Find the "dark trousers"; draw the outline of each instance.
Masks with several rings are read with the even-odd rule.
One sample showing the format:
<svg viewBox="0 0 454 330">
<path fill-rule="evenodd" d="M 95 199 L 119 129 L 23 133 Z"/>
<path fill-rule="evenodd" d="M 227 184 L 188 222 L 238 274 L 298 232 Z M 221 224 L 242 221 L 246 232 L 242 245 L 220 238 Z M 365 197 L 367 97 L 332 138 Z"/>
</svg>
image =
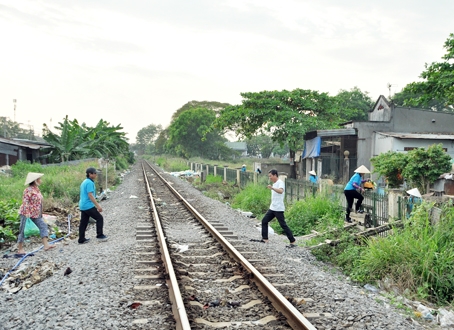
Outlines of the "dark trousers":
<svg viewBox="0 0 454 330">
<path fill-rule="evenodd" d="M 356 211 L 360 210 L 361 205 L 364 198 L 362 194 L 361 194 L 355 190 L 344 190 L 344 192 L 347 202 L 346 217 L 348 218 L 350 217 L 350 213 L 352 209 L 354 201 L 354 199 L 357 199 L 357 202 L 355 208 Z"/>
<path fill-rule="evenodd" d="M 262 238 L 267 240 L 268 238 L 268 223 L 276 217 L 278 220 L 280 225 L 290 242 L 290 243 L 294 243 L 295 239 L 292 233 L 292 232 L 286 223 L 283 211 L 273 211 L 269 209 L 265 215 L 262 220 Z"/>
<path fill-rule="evenodd" d="M 78 242 L 82 244 L 85 240 L 85 232 L 88 225 L 89 219 L 91 217 L 96 220 L 96 223 L 97 237 L 99 237 L 103 235 L 103 216 L 97 211 L 96 207 L 86 210 L 81 211 L 81 218 L 79 228 L 79 237 Z"/>
</svg>

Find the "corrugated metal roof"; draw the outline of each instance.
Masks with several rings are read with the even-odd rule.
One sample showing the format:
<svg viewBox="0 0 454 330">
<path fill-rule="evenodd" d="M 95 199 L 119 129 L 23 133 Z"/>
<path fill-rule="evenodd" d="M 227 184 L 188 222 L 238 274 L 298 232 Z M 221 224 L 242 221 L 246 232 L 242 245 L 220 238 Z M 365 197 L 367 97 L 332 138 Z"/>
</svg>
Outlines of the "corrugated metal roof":
<svg viewBox="0 0 454 330">
<path fill-rule="evenodd" d="M 226 145 L 230 148 L 236 150 L 247 150 L 247 143 L 245 142 L 225 142 Z"/>
<path fill-rule="evenodd" d="M 356 133 L 355 129 L 351 128 L 347 128 L 345 129 L 337 129 L 321 130 L 317 130 L 317 136 L 323 137 L 328 136 L 339 136 L 352 135 L 356 135 Z"/>
<path fill-rule="evenodd" d="M 43 147 L 41 145 L 20 141 L 22 142 L 11 140 L 12 139 L 1 138 L 0 136 L 0 142 L 3 143 L 18 146 L 33 149 L 39 149 Z"/>
<path fill-rule="evenodd" d="M 454 140 L 454 134 L 447 134 L 425 133 L 409 133 L 387 132 L 378 132 L 376 133 L 381 135 L 388 136 L 389 136 L 401 139 L 424 139 L 443 140 Z"/>
</svg>

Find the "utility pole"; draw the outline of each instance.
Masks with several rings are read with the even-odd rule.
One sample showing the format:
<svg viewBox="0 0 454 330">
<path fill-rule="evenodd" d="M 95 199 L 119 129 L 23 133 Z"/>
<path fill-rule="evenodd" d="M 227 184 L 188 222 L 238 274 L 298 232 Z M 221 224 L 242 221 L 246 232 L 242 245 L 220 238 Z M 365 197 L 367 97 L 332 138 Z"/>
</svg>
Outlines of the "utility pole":
<svg viewBox="0 0 454 330">
<path fill-rule="evenodd" d="M 14 122 L 16 122 L 16 107 L 17 99 L 13 99 L 14 111 Z"/>
</svg>

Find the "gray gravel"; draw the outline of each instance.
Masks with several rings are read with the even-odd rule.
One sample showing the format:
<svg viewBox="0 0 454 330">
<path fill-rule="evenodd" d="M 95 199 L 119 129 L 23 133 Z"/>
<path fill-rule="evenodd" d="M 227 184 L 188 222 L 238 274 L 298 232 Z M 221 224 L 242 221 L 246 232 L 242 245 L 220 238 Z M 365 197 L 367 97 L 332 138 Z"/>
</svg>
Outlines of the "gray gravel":
<svg viewBox="0 0 454 330">
<path fill-rule="evenodd" d="M 121 184 L 102 205 L 105 222 L 105 234 L 109 236 L 109 241 L 102 243 L 95 242 L 95 229 L 91 226 L 86 236 L 92 239 L 89 244 L 79 245 L 75 239 L 66 244 L 60 243 L 57 248 L 47 252 L 40 251 L 33 257 L 27 258 L 24 264 L 32 265 L 46 260 L 56 263 L 59 268 L 52 276 L 26 290 L 13 294 L 0 290 L 0 329 L 130 329 L 137 313 L 126 306 L 135 299 L 133 287 L 136 283 L 134 278 L 136 242 L 135 235 L 136 222 L 148 220 L 147 206 L 140 167 L 136 164 Z M 423 329 L 408 318 L 401 315 L 389 304 L 378 304 L 376 296 L 350 283 L 346 277 L 331 272 L 303 248 L 285 249 L 286 238 L 282 236 L 271 236 L 269 244 L 248 242 L 252 238 L 260 238 L 260 232 L 256 227 L 258 221 L 244 216 L 222 203 L 210 199 L 183 180 L 166 175 L 178 190 L 209 220 L 221 220 L 242 240 L 286 276 L 285 282 L 295 282 L 294 296 L 310 298 L 314 301 L 299 308 L 304 312 L 322 312 L 332 314 L 331 318 L 321 318 L 312 323 L 319 329 Z M 12 267 L 18 260 L 0 258 L 0 268 Z M 68 266 L 74 271 L 68 276 L 62 275 Z M 162 319 L 161 310 L 156 308 L 156 319 Z M 147 329 L 158 328 L 148 324 Z M 131 194 L 140 198 L 130 198 Z"/>
</svg>

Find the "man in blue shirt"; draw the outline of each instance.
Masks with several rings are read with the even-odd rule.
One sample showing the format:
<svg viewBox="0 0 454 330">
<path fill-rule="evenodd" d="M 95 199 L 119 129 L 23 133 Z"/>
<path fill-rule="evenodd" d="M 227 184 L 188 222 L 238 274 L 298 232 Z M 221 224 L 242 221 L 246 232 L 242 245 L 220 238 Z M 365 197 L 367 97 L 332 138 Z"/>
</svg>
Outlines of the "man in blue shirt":
<svg viewBox="0 0 454 330">
<path fill-rule="evenodd" d="M 79 244 L 83 244 L 87 243 L 90 239 L 85 238 L 85 232 L 89 222 L 89 218 L 91 217 L 96 220 L 96 228 L 97 234 L 96 238 L 100 241 L 105 241 L 109 238 L 103 234 L 103 216 L 101 215 L 102 209 L 96 199 L 96 192 L 94 180 L 97 176 L 97 172 L 95 168 L 88 168 L 86 171 L 87 178 L 83 181 L 80 187 L 80 195 L 79 208 L 81 212 L 81 218 L 79 228 L 79 238 L 78 240 Z"/>
</svg>

